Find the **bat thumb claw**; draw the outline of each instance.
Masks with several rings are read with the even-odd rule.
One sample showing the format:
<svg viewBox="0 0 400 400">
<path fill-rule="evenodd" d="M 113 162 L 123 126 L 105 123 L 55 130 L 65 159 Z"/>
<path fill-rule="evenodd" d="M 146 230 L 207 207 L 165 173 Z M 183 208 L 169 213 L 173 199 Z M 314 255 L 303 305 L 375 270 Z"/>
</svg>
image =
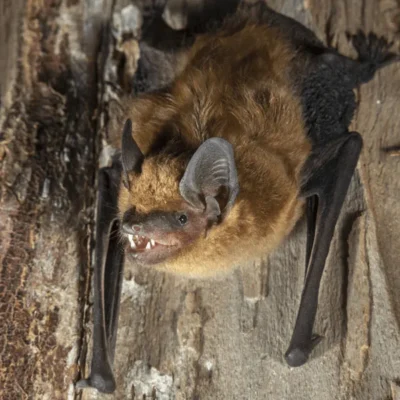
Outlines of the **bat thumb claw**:
<svg viewBox="0 0 400 400">
<path fill-rule="evenodd" d="M 285 354 L 285 359 L 288 365 L 292 367 L 297 367 L 302 365 L 306 363 L 313 348 L 322 340 L 322 336 L 314 334 L 311 339 L 309 343 L 300 345 L 291 345 Z"/>
<path fill-rule="evenodd" d="M 91 387 L 89 381 L 86 379 L 82 379 L 78 381 L 75 385 L 76 388 L 78 389 L 82 389 Z"/>
<path fill-rule="evenodd" d="M 320 342 L 323 338 L 324 337 L 317 334 L 313 334 L 312 338 L 311 339 L 311 350 L 320 343 Z"/>
<path fill-rule="evenodd" d="M 115 379 L 105 379 L 100 375 L 93 375 L 95 376 L 91 376 L 87 379 L 83 379 L 78 381 L 75 386 L 77 389 L 94 388 L 103 393 L 112 393 L 114 392 L 116 388 L 116 384 L 114 380 Z"/>
</svg>

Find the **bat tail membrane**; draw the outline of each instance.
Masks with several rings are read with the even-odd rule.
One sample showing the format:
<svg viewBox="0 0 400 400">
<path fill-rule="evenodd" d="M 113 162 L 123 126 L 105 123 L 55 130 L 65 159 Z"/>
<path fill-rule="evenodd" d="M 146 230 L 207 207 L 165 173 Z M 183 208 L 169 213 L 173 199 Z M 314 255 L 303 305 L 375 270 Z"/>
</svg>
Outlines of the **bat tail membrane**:
<svg viewBox="0 0 400 400">
<path fill-rule="evenodd" d="M 338 217 L 362 148 L 362 138 L 357 132 L 343 135 L 320 148 L 316 148 L 307 162 L 303 173 L 304 179 L 302 187 L 302 196 L 307 198 L 307 222 L 308 230 L 307 239 L 306 272 L 305 282 L 298 313 L 290 345 L 285 355 L 285 359 L 290 366 L 300 366 L 306 362 L 312 349 L 319 343 L 321 337 L 313 333 L 313 327 L 317 309 L 320 283 L 333 234 Z"/>
<path fill-rule="evenodd" d="M 90 376 L 86 379 L 82 380 L 77 383 L 78 388 L 92 387 L 104 393 L 110 393 L 114 392 L 116 385 L 112 369 L 116 339 L 119 307 L 122 283 L 123 264 L 124 260 L 123 252 L 118 243 L 119 222 L 116 216 L 118 190 L 121 173 L 121 167 L 117 162 L 111 168 L 103 168 L 99 171 L 96 237 L 94 274 L 93 331 L 93 346 Z"/>
</svg>

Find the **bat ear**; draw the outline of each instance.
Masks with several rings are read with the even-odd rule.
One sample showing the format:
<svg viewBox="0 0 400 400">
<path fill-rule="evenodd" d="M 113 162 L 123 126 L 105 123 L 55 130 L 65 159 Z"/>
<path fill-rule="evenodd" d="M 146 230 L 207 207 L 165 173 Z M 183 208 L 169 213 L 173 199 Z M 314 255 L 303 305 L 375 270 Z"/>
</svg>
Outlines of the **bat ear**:
<svg viewBox="0 0 400 400">
<path fill-rule="evenodd" d="M 190 160 L 183 177 L 180 182 L 179 188 L 182 196 L 188 203 L 197 208 L 202 209 L 206 208 L 207 213 L 211 219 L 217 220 L 221 214 L 225 215 L 231 208 L 239 191 L 239 187 L 232 145 L 222 138 L 212 138 L 207 140 L 199 147 Z M 223 207 L 221 211 L 221 204 Z"/>
<path fill-rule="evenodd" d="M 132 136 L 132 123 L 130 119 L 127 119 L 124 126 L 122 136 L 122 162 L 123 168 L 125 175 L 129 172 L 134 170 L 138 168 L 141 164 L 144 157 L 141 151 Z"/>
</svg>

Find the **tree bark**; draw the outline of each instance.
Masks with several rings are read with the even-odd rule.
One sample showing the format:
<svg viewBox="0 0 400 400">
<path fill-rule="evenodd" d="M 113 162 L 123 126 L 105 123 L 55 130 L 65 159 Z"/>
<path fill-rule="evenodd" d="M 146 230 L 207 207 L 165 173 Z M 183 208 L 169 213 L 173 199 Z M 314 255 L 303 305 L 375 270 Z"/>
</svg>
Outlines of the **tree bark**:
<svg viewBox="0 0 400 400">
<path fill-rule="evenodd" d="M 0 125 L 1 194 L 0 203 L 0 264 L 0 306 L 1 314 L 0 337 L 1 358 L 0 375 L 0 399 L 61 399 L 74 397 L 74 382 L 77 377 L 83 341 L 83 327 L 90 280 L 91 238 L 95 189 L 95 175 L 99 140 L 96 135 L 97 77 L 97 62 L 102 21 L 98 14 L 107 5 L 106 1 L 19 0 L 15 2 L 3 1 L 0 6 L 0 51 L 2 63 Z"/>
<path fill-rule="evenodd" d="M 400 272 L 397 261 L 400 257 L 399 157 L 391 157 L 382 149 L 400 144 L 399 96 L 400 90 L 400 64 L 382 69 L 373 80 L 357 91 L 359 106 L 351 128 L 362 134 L 365 146 L 336 230 L 322 284 L 315 331 L 325 337 L 304 367 L 292 369 L 283 360 L 298 309 L 304 276 L 305 224 L 302 220 L 282 246 L 265 260 L 238 269 L 223 278 L 202 281 L 180 278 L 145 269 L 125 268 L 116 354 L 114 364 L 118 388 L 114 395 L 103 396 L 93 390 L 75 391 L 75 380 L 88 374 L 91 331 L 91 287 L 96 169 L 108 163 L 115 140 L 115 121 L 119 116 L 118 101 L 126 94 L 140 56 L 138 44 L 142 13 L 155 1 L 103 0 L 5 0 L 0 5 L 0 145 L 0 398 L 8 399 L 232 399 L 328 399 L 387 400 L 399 397 L 400 331 Z M 355 56 L 345 32 L 372 31 L 395 41 L 394 51 L 399 52 L 400 4 L 395 0 L 274 0 L 267 4 L 312 28 L 324 42 L 337 47 L 342 54 Z M 185 24 L 185 1 L 169 0 L 164 16 L 177 28 Z M 200 1 L 193 0 L 192 5 L 199 7 Z"/>
</svg>

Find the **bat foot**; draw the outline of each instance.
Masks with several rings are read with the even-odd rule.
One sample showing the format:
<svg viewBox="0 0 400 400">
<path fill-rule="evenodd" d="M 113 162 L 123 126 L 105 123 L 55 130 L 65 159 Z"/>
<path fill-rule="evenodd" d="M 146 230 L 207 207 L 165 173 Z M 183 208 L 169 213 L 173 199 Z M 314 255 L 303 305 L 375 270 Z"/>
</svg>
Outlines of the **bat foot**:
<svg viewBox="0 0 400 400">
<path fill-rule="evenodd" d="M 306 363 L 313 348 L 322 340 L 322 336 L 314 334 L 309 344 L 303 345 L 291 345 L 285 354 L 285 359 L 288 365 L 292 367 L 298 367 Z"/>
<path fill-rule="evenodd" d="M 369 81 L 377 70 L 392 63 L 400 61 L 400 56 L 390 51 L 393 42 L 387 41 L 384 37 L 380 37 L 373 33 L 367 35 L 361 31 L 358 31 L 356 35 L 347 34 L 348 39 L 351 41 L 358 54 L 358 61 L 364 65 L 364 69 L 360 71 L 362 76 L 362 82 L 366 82 Z"/>
<path fill-rule="evenodd" d="M 102 393 L 113 393 L 116 388 L 116 384 L 114 378 L 109 379 L 105 379 L 102 375 L 97 374 L 91 375 L 88 379 L 84 379 L 80 380 L 76 383 L 76 388 L 78 389 L 93 388 L 97 390 Z"/>
</svg>

